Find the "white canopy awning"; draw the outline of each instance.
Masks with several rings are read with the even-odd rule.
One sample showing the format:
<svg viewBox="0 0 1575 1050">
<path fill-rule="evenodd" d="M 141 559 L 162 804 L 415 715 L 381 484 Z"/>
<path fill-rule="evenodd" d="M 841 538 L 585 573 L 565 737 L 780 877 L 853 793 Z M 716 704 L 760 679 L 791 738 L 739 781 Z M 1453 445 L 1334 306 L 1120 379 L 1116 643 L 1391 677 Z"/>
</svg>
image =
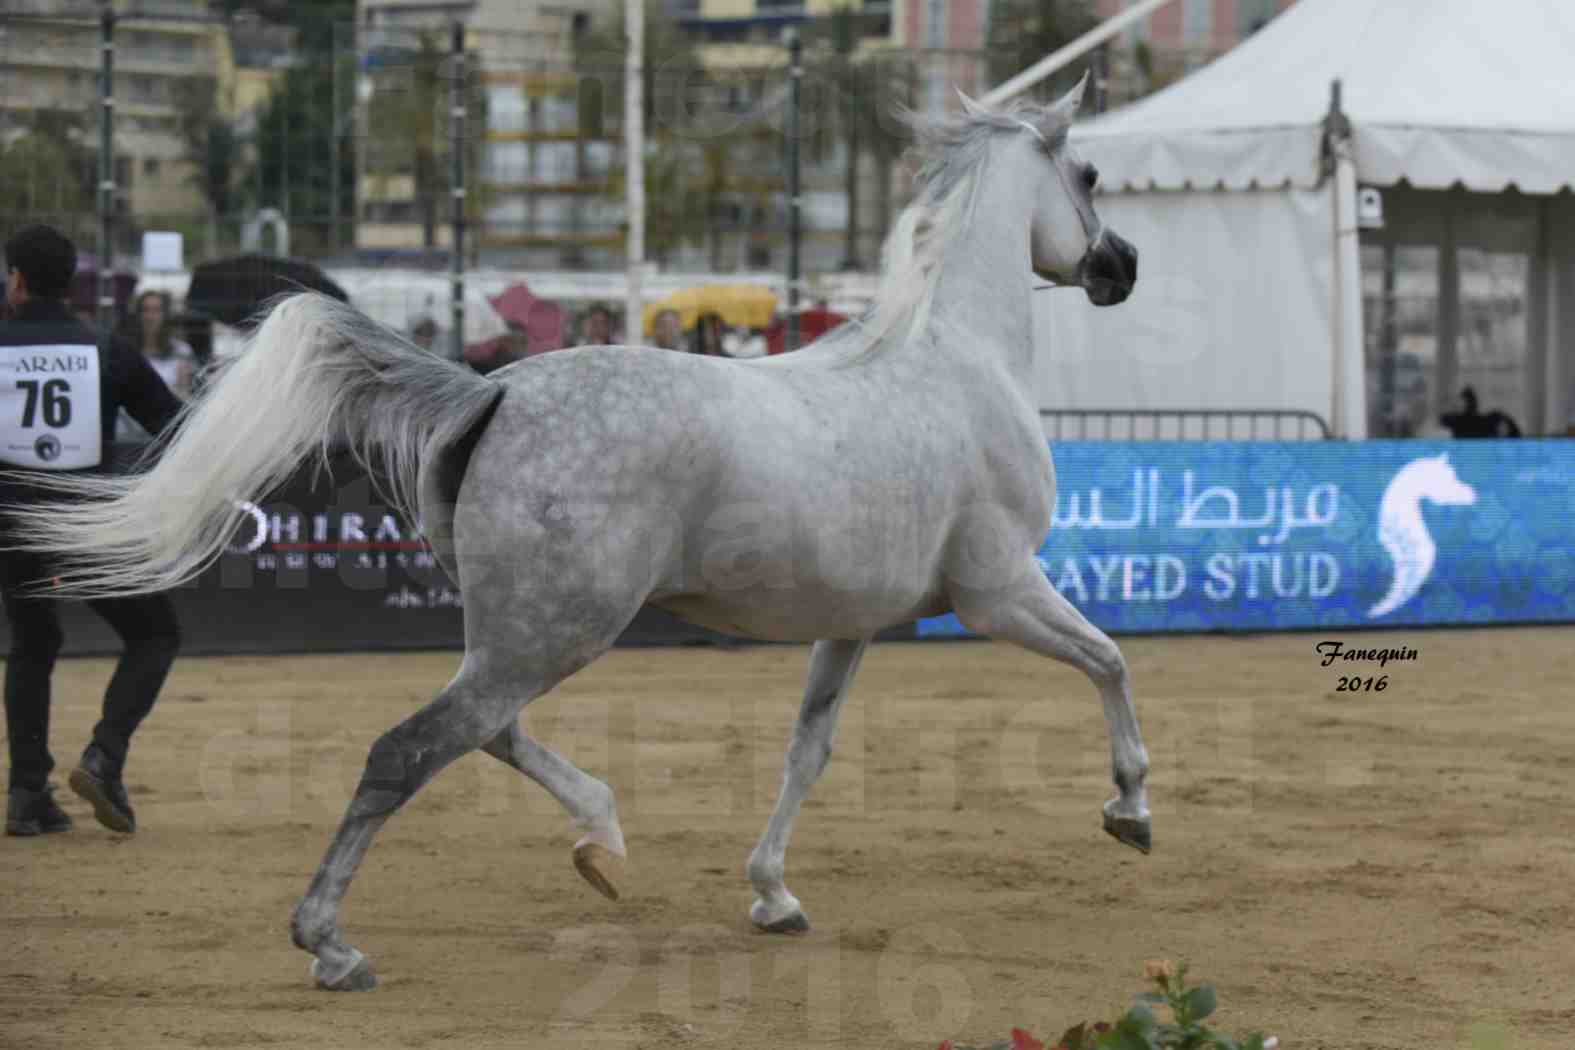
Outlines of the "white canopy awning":
<svg viewBox="0 0 1575 1050">
<path fill-rule="evenodd" d="M 1555 0 L 1301 0 L 1254 36 L 1210 65 L 1155 95 L 1074 128 L 1073 141 L 1100 169 L 1106 190 L 1312 186 L 1319 181 L 1323 121 L 1329 111 L 1331 81 L 1343 81 L 1343 110 L 1353 125 L 1357 175 L 1365 183 L 1387 187 L 1403 180 L 1421 189 L 1461 185 L 1478 192 L 1519 191 L 1546 194 L 1575 186 L 1575 1 Z"/>
</svg>

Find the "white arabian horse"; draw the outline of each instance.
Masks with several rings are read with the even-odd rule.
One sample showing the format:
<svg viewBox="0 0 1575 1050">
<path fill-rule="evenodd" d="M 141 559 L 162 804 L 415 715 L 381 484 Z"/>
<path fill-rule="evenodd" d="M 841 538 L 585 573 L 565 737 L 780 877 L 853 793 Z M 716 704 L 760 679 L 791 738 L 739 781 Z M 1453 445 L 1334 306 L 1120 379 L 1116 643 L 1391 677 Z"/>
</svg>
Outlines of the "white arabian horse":
<svg viewBox="0 0 1575 1050">
<path fill-rule="evenodd" d="M 525 360 L 484 378 L 418 349 L 345 304 L 307 293 L 279 302 L 242 352 L 222 366 L 155 465 L 135 477 L 56 481 L 71 500 L 22 512 L 28 547 L 63 557 L 62 596 L 159 591 L 191 578 L 218 557 L 237 525 L 236 500 L 258 498 L 336 441 L 346 441 L 386 479 L 390 501 L 419 525 L 462 592 L 467 647 L 457 674 L 434 700 L 374 742 L 352 802 L 291 924 L 294 943 L 315 956 L 311 971 L 321 988 L 362 989 L 376 984 L 369 961 L 341 937 L 339 907 L 376 832 L 421 786 L 454 760 L 479 748 L 532 778 L 562 803 L 582 833 L 572 855 L 579 873 L 610 898 L 625 846 L 611 788 L 526 735 L 523 707 L 604 653 L 647 601 L 697 624 L 758 639 L 815 643 L 778 802 L 748 862 L 753 924 L 767 931 L 803 931 L 809 921 L 784 882 L 784 856 L 797 810 L 828 760 L 838 714 L 869 639 L 882 628 L 953 610 L 970 629 L 1072 664 L 1093 679 L 1108 723 L 1117 796 L 1104 805 L 1103 827 L 1121 841 L 1148 852 L 1147 762 L 1121 651 L 1049 585 L 1034 557 L 1050 526 L 1056 477 L 1034 403 L 1030 297 L 1036 277 L 1081 288 L 1099 306 L 1123 302 L 1136 279 L 1136 251 L 1101 224 L 1090 203 L 1098 175 L 1065 141 L 1083 85 L 1054 105 L 986 108 L 968 99 L 960 115 L 909 118 L 922 160 L 917 201 L 901 215 L 885 246 L 883 286 L 870 313 L 795 354 L 742 363 L 644 348 L 583 348 Z"/>
</svg>

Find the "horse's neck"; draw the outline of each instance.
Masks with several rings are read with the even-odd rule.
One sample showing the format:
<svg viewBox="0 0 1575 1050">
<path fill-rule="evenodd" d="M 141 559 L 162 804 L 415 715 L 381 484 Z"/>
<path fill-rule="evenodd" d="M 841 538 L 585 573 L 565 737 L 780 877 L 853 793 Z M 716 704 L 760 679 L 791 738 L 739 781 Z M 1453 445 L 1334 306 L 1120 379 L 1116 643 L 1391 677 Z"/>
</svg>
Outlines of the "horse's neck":
<svg viewBox="0 0 1575 1050">
<path fill-rule="evenodd" d="M 947 322 L 951 330 L 968 334 L 965 344 L 939 334 L 937 352 L 976 357 L 993 354 L 1026 394 L 1034 380 L 1029 232 L 1032 203 L 1026 180 L 1013 177 L 1014 158 L 1008 150 L 997 146 L 976 177 L 981 182 L 973 187 L 976 205 L 965 227 L 945 249 L 930 310 L 931 319 Z"/>
</svg>

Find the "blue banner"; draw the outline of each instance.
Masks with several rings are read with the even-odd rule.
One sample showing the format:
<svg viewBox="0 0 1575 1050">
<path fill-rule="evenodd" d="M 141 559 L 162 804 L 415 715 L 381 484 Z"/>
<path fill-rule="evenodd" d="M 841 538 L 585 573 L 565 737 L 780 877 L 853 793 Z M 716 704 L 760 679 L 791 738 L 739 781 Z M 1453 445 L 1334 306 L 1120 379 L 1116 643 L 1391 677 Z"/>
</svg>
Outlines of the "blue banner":
<svg viewBox="0 0 1575 1050">
<path fill-rule="evenodd" d="M 1038 559 L 1049 580 L 1094 623 L 1111 632 L 1164 632 L 1575 621 L 1575 440 L 1524 440 L 1317 442 L 1059 442 L 1051 446 L 1059 482 L 1053 525 Z M 967 634 L 954 615 L 919 621 L 920 637 Z"/>
</svg>

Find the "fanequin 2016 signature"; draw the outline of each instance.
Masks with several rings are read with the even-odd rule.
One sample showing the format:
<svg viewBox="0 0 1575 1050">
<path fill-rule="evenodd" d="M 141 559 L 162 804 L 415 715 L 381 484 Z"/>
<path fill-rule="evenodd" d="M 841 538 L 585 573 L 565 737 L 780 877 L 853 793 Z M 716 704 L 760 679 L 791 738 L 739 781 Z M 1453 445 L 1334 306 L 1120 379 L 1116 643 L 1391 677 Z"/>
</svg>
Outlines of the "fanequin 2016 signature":
<svg viewBox="0 0 1575 1050">
<path fill-rule="evenodd" d="M 1405 646 L 1364 649 L 1347 647 L 1339 640 L 1325 640 L 1316 644 L 1315 648 L 1322 658 L 1320 666 L 1325 667 L 1331 666 L 1336 660 L 1347 662 L 1375 662 L 1381 667 L 1385 667 L 1389 661 L 1414 661 L 1420 657 L 1417 649 Z M 1339 675 L 1335 692 L 1382 691 L 1388 686 L 1388 675 L 1377 676 Z"/>
</svg>

